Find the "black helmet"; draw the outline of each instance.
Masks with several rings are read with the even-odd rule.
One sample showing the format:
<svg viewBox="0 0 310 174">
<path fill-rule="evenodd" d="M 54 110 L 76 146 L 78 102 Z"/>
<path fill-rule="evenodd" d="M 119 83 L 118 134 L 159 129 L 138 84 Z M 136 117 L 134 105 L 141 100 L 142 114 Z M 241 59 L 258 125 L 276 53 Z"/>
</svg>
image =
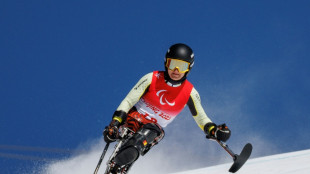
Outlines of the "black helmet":
<svg viewBox="0 0 310 174">
<path fill-rule="evenodd" d="M 166 66 L 167 60 L 167 58 L 170 58 L 182 60 L 187 62 L 191 64 L 190 65 L 189 70 L 193 67 L 194 63 L 194 54 L 191 48 L 185 44 L 181 43 L 179 43 L 171 46 L 168 50 L 165 57 L 165 77 L 166 81 L 167 81 L 174 85 L 182 83 L 186 78 L 189 71 L 188 71 L 183 78 L 177 81 L 171 79 L 169 75 L 168 74 L 168 70 Z"/>
<path fill-rule="evenodd" d="M 165 65 L 166 63 L 167 58 L 170 58 L 179 59 L 190 63 L 190 67 L 191 69 L 194 63 L 194 54 L 191 48 L 185 44 L 179 43 L 171 46 L 168 50 L 165 57 Z"/>
</svg>

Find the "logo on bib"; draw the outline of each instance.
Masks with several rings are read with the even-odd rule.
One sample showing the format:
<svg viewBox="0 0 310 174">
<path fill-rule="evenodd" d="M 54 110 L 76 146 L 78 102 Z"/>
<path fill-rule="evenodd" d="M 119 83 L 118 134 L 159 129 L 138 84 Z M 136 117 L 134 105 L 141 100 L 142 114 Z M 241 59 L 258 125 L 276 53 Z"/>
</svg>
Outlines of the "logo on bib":
<svg viewBox="0 0 310 174">
<path fill-rule="evenodd" d="M 164 92 L 168 90 L 160 90 L 155 94 L 159 97 L 160 95 L 160 104 L 163 105 L 167 104 L 171 106 L 174 106 L 175 104 L 175 102 L 172 103 L 170 102 L 165 98 L 164 97 L 165 93 Z"/>
</svg>

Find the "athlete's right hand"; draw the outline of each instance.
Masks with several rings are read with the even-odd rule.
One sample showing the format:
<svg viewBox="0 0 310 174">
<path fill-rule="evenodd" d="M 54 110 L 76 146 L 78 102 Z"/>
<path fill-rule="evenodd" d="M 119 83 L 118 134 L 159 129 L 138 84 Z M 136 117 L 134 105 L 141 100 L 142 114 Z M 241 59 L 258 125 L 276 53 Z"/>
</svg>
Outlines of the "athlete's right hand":
<svg viewBox="0 0 310 174">
<path fill-rule="evenodd" d="M 119 123 L 115 123 L 119 121 L 114 120 L 108 125 L 110 126 L 105 127 L 104 131 L 103 132 L 104 139 L 106 143 L 108 143 L 116 141 L 119 137 L 119 132 L 118 127 Z"/>
</svg>

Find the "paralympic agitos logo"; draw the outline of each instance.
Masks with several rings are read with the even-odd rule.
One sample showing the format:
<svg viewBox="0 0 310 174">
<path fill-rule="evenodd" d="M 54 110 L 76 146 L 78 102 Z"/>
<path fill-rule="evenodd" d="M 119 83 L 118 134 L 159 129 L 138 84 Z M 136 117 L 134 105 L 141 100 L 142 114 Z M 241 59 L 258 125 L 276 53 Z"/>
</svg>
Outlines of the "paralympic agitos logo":
<svg viewBox="0 0 310 174">
<path fill-rule="evenodd" d="M 165 91 L 168 91 L 166 90 L 159 90 L 156 94 L 159 98 L 160 96 L 160 100 L 159 100 L 161 105 L 169 104 L 167 105 L 172 106 L 176 105 L 175 104 L 175 102 L 173 102 L 173 103 L 168 101 L 167 98 L 164 97 L 165 93 Z"/>
</svg>

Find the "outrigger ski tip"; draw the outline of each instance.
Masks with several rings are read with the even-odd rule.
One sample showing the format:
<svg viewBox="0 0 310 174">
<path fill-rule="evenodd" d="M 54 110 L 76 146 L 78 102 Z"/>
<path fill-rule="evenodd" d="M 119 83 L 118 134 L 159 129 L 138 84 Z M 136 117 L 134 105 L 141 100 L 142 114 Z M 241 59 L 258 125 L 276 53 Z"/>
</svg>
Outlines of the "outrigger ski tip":
<svg viewBox="0 0 310 174">
<path fill-rule="evenodd" d="M 234 153 L 228 146 L 228 145 L 216 139 L 213 139 L 218 142 L 218 144 L 230 154 L 234 161 L 233 165 L 230 167 L 229 172 L 234 173 L 236 172 L 243 166 L 250 156 L 252 152 L 252 148 L 253 148 L 251 144 L 249 143 L 244 146 L 240 154 L 240 155 Z"/>
<path fill-rule="evenodd" d="M 234 162 L 230 169 L 229 168 L 229 172 L 234 173 L 236 172 L 243 166 L 250 156 L 252 151 L 252 146 L 249 142 L 248 144 L 246 144 L 240 154 L 240 155 L 235 154 L 234 158 Z"/>
</svg>

